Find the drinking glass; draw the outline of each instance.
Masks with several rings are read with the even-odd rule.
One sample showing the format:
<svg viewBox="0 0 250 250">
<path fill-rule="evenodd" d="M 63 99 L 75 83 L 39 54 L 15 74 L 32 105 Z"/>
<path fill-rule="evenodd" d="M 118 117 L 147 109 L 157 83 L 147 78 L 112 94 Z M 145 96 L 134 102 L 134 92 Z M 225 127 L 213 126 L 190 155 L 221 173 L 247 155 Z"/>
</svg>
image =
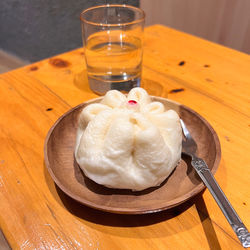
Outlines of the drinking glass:
<svg viewBox="0 0 250 250">
<path fill-rule="evenodd" d="M 143 10 L 129 5 L 102 5 L 89 8 L 83 11 L 80 16 L 82 29 L 82 36 L 85 53 L 85 57 L 87 68 L 88 79 L 91 90 L 98 94 L 102 95 L 106 93 L 108 90 L 115 89 L 126 92 L 132 88 L 140 85 L 142 64 L 142 57 L 143 51 L 142 47 L 143 39 L 143 33 L 145 17 Z"/>
</svg>

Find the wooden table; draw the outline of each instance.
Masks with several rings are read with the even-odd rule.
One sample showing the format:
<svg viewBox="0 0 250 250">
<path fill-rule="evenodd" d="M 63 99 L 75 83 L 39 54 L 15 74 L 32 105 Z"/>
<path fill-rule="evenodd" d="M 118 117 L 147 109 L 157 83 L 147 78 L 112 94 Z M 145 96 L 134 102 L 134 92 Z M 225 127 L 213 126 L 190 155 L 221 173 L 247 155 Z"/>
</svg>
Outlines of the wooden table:
<svg viewBox="0 0 250 250">
<path fill-rule="evenodd" d="M 0 153 L 0 227 L 12 248 L 17 249 L 189 249 L 241 249 L 241 245 L 230 226 L 208 191 L 171 210 L 147 215 L 118 215 L 98 211 L 79 204 L 67 196 L 56 187 L 45 166 L 43 148 L 46 134 L 58 117 L 71 108 L 96 96 L 88 87 L 83 49 L 80 48 L 1 75 L 0 80 L 0 136 L 1 140 Z M 218 134 L 221 143 L 222 155 L 221 163 L 215 176 L 224 191 L 247 227 L 250 228 L 250 194 L 249 190 L 250 162 L 249 152 L 250 138 L 249 101 L 250 91 L 250 56 L 163 26 L 158 25 L 145 28 L 145 49 L 143 67 L 143 86 L 150 94 L 166 97 L 186 105 L 195 110 L 208 120 Z"/>
</svg>

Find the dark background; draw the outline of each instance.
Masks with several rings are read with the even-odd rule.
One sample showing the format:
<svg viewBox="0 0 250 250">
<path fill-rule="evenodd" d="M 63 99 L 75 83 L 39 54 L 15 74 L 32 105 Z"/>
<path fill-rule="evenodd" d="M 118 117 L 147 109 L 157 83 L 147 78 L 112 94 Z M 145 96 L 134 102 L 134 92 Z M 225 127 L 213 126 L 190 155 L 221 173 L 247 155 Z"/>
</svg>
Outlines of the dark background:
<svg viewBox="0 0 250 250">
<path fill-rule="evenodd" d="M 82 46 L 81 29 L 80 20 L 79 18 L 81 11 L 91 6 L 112 3 L 128 4 L 136 6 L 139 6 L 139 0 L 105 0 L 107 1 L 101 0 L 0 0 L 0 49 L 15 55 L 24 60 L 30 62 L 34 62 Z"/>
</svg>

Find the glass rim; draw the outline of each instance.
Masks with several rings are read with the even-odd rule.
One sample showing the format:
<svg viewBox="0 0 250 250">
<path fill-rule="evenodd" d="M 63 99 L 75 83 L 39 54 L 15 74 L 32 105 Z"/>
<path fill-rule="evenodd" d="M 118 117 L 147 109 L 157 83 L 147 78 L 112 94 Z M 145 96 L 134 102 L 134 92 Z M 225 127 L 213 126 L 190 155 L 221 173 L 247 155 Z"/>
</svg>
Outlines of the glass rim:
<svg viewBox="0 0 250 250">
<path fill-rule="evenodd" d="M 123 4 L 108 4 L 106 5 L 100 5 L 91 7 L 86 9 L 82 11 L 80 15 L 80 19 L 82 22 L 96 26 L 111 27 L 121 26 L 125 26 L 134 24 L 139 23 L 145 20 L 145 12 L 141 9 L 134 6 Z M 113 24 L 103 23 L 100 22 L 100 23 L 95 22 L 86 20 L 82 15 L 88 12 L 95 9 L 107 8 L 109 7 L 118 7 L 131 9 L 141 13 L 142 15 L 142 17 L 133 21 L 129 22 Z"/>
</svg>

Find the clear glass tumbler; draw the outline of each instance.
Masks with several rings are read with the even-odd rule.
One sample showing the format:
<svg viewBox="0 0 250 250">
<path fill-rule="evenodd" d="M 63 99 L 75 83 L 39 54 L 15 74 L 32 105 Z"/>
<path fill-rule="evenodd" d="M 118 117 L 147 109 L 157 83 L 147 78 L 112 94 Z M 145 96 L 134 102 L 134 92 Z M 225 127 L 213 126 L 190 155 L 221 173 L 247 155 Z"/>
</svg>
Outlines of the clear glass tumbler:
<svg viewBox="0 0 250 250">
<path fill-rule="evenodd" d="M 145 17 L 143 10 L 132 6 L 124 5 L 103 5 L 89 8 L 83 11 L 80 16 L 81 19 L 83 43 L 85 51 L 85 58 L 87 67 L 88 79 L 91 90 L 98 94 L 102 95 L 106 93 L 108 90 L 115 89 L 126 92 L 132 88 L 140 85 L 142 64 L 143 44 L 143 33 Z"/>
</svg>

